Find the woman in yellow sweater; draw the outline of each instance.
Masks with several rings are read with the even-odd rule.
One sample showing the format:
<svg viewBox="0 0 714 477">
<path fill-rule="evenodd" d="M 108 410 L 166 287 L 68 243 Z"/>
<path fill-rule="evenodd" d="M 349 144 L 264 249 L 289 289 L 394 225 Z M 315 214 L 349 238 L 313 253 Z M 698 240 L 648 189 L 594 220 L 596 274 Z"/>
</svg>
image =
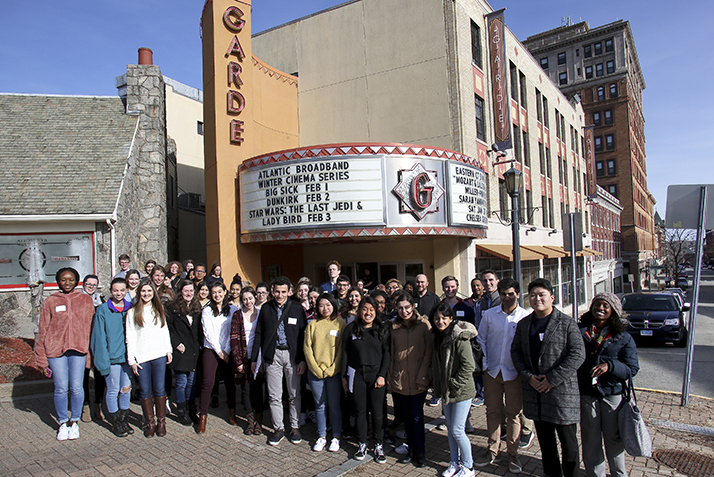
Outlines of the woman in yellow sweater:
<svg viewBox="0 0 714 477">
<path fill-rule="evenodd" d="M 317 421 L 318 438 L 312 449 L 317 452 L 322 451 L 327 444 L 327 423 L 325 407 L 326 403 L 330 413 L 333 430 L 333 438 L 329 446 L 328 451 L 337 452 L 340 447 L 342 420 L 340 401 L 342 390 L 341 382 L 342 334 L 346 325 L 344 321 L 339 317 L 337 304 L 334 297 L 328 293 L 323 293 L 317 298 L 316 313 L 316 318 L 309 323 L 305 332 L 304 351 L 308 369 L 308 382 L 314 398 Z"/>
</svg>

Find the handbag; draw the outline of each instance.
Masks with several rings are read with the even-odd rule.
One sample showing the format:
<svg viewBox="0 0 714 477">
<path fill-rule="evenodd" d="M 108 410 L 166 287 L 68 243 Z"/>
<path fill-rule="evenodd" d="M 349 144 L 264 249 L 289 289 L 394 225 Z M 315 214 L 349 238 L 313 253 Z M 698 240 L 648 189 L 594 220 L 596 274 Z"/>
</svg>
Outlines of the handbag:
<svg viewBox="0 0 714 477">
<path fill-rule="evenodd" d="M 637 405 L 637 401 L 631 375 L 628 381 L 625 385 L 625 392 L 624 397 L 618 409 L 617 413 L 619 432 L 625 448 L 626 452 L 632 456 L 648 457 L 652 457 L 652 444 L 650 435 L 639 408 Z"/>
</svg>

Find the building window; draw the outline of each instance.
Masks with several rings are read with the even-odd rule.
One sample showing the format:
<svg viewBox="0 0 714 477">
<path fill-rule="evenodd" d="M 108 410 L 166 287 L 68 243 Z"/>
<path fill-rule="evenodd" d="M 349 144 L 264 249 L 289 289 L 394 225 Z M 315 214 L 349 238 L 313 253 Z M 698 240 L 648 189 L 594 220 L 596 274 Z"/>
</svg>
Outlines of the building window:
<svg viewBox="0 0 714 477">
<path fill-rule="evenodd" d="M 580 57 L 580 50 L 578 49 L 575 50 L 576 53 L 576 57 Z"/>
<path fill-rule="evenodd" d="M 604 72 L 603 64 L 602 63 L 598 63 L 597 65 L 596 63 L 596 76 L 603 76 Z"/>
<path fill-rule="evenodd" d="M 600 101 L 605 100 L 605 88 L 601 86 L 597 88 L 597 99 Z"/>
<path fill-rule="evenodd" d="M 602 136 L 598 136 L 594 138 L 595 151 L 598 152 L 599 152 L 603 151 L 603 147 Z"/>
<path fill-rule="evenodd" d="M 519 163 L 523 164 L 520 129 L 515 125 L 513 125 L 513 143 L 514 157 Z"/>
<path fill-rule="evenodd" d="M 544 69 L 548 69 L 548 57 L 544 57 L 540 59 L 540 61 L 541 67 Z"/>
<path fill-rule="evenodd" d="M 567 83 L 567 72 L 563 72 L 559 73 L 559 85 L 566 85 Z"/>
<path fill-rule="evenodd" d="M 504 179 L 499 179 L 499 205 L 500 209 L 499 212 L 501 216 L 504 220 L 510 219 L 510 209 L 508 206 L 508 194 L 506 188 L 506 184 Z"/>
<path fill-rule="evenodd" d="M 607 175 L 612 176 L 612 175 L 616 175 L 616 161 L 613 159 L 607 161 Z"/>
<path fill-rule="evenodd" d="M 522 107 L 527 110 L 527 91 L 526 84 L 527 84 L 525 75 L 519 71 L 520 96 L 520 102 Z"/>
<path fill-rule="evenodd" d="M 480 37 L 480 29 L 472 19 L 471 24 L 471 36 L 472 58 L 472 63 L 482 69 L 482 59 Z"/>
<path fill-rule="evenodd" d="M 606 52 L 610 52 L 614 51 L 614 44 L 613 39 L 609 39 L 605 40 L 605 50 Z"/>
<path fill-rule="evenodd" d="M 612 110 L 605 110 L 604 112 L 604 116 L 605 124 L 608 125 L 612 125 L 613 123 L 613 121 Z"/>
<path fill-rule="evenodd" d="M 602 121 L 601 114 L 600 112 L 594 112 L 593 115 L 593 124 L 596 126 L 600 126 L 602 125 Z"/>
<path fill-rule="evenodd" d="M 598 42 L 594 44 L 594 54 L 597 55 L 601 55 L 602 53 L 602 42 Z"/>
<path fill-rule="evenodd" d="M 590 45 L 584 45 L 583 49 L 584 53 L 584 58 L 590 58 L 592 55 L 592 46 Z"/>
<path fill-rule="evenodd" d="M 526 192 L 526 211 L 525 209 L 526 216 L 526 220 L 528 224 L 532 224 L 533 223 L 533 219 L 532 214 L 531 212 L 533 208 L 532 197 L 532 193 L 529 189 Z"/>
<path fill-rule="evenodd" d="M 542 99 L 543 103 L 543 123 L 545 127 L 549 127 L 548 103 L 547 99 L 544 95 Z"/>
<path fill-rule="evenodd" d="M 606 63 L 607 73 L 610 74 L 614 73 L 615 71 L 615 64 L 614 60 L 608 60 Z"/>
<path fill-rule="evenodd" d="M 564 159 L 563 161 L 563 170 L 564 168 L 563 177 L 563 183 L 565 187 L 568 187 L 568 172 L 567 163 Z"/>
<path fill-rule="evenodd" d="M 511 98 L 518 101 L 518 79 L 516 66 L 511 62 L 509 62 L 510 72 L 510 80 L 511 94 Z"/>
<path fill-rule="evenodd" d="M 197 121 L 197 134 L 200 135 L 204 135 L 204 123 L 201 121 Z"/>
<path fill-rule="evenodd" d="M 617 198 L 617 185 L 613 184 L 609 185 L 608 186 L 608 192 L 612 195 Z"/>
<path fill-rule="evenodd" d="M 616 83 L 612 83 L 610 86 L 610 96 L 611 98 L 615 98 L 618 96 L 618 92 L 617 85 Z"/>
<path fill-rule="evenodd" d="M 476 128 L 477 138 L 481 140 L 485 141 L 485 132 L 484 109 L 484 100 L 478 96 L 475 95 L 475 110 Z"/>
<path fill-rule="evenodd" d="M 546 175 L 548 178 L 552 178 L 551 161 L 550 150 L 547 146 L 545 149 L 546 163 Z"/>
<path fill-rule="evenodd" d="M 604 164 L 602 161 L 598 161 L 597 163 L 596 161 L 596 176 L 598 177 L 602 177 L 605 175 L 604 170 Z"/>
<path fill-rule="evenodd" d="M 548 227 L 549 220 L 548 219 L 548 215 L 547 200 L 545 195 L 543 195 L 542 198 L 542 216 L 543 220 L 542 223 L 543 227 Z"/>
<path fill-rule="evenodd" d="M 553 206 L 553 202 L 552 198 L 548 198 L 548 205 L 550 213 L 549 214 L 549 226 L 550 228 L 554 228 L 554 221 Z"/>
<path fill-rule="evenodd" d="M 522 143 L 523 151 L 524 165 L 528 167 L 532 166 L 531 165 L 530 160 L 530 153 L 528 133 L 524 130 L 522 133 Z"/>
<path fill-rule="evenodd" d="M 543 143 L 539 142 L 538 144 L 539 152 L 539 156 L 540 174 L 545 175 L 546 168 L 545 165 L 545 158 L 544 147 Z"/>
<path fill-rule="evenodd" d="M 607 134 L 606 136 L 605 134 L 606 148 L 608 150 L 613 150 L 615 149 L 614 136 L 613 134 Z"/>
<path fill-rule="evenodd" d="M 566 64 L 566 53 L 564 52 L 560 52 L 562 53 L 558 53 L 558 65 L 562 65 Z"/>
<path fill-rule="evenodd" d="M 577 76 L 581 77 L 582 75 L 582 70 L 579 66 L 577 69 Z"/>
<path fill-rule="evenodd" d="M 557 159 L 558 164 L 559 182 L 562 184 L 564 184 L 563 173 L 563 163 L 560 157 L 558 157 Z"/>
<path fill-rule="evenodd" d="M 585 67 L 585 73 L 586 79 L 590 79 L 593 78 L 593 67 L 590 65 Z"/>
<path fill-rule="evenodd" d="M 536 87 L 535 92 L 536 96 L 537 120 L 542 123 L 542 98 L 541 93 Z"/>
</svg>

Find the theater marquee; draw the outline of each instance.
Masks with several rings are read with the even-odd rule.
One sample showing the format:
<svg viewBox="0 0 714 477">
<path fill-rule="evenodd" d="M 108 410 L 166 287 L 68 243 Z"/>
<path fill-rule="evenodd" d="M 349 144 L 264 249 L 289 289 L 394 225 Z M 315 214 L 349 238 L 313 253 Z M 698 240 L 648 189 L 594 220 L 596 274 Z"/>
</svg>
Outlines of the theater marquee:
<svg viewBox="0 0 714 477">
<path fill-rule="evenodd" d="M 350 230 L 361 236 L 408 234 L 482 236 L 487 224 L 487 209 L 486 176 L 479 164 L 471 158 L 452 151 L 416 146 L 369 144 L 365 145 L 332 145 L 283 151 L 246 160 L 240 168 L 239 179 L 241 240 L 245 242 L 328 237 L 323 231 Z"/>
</svg>

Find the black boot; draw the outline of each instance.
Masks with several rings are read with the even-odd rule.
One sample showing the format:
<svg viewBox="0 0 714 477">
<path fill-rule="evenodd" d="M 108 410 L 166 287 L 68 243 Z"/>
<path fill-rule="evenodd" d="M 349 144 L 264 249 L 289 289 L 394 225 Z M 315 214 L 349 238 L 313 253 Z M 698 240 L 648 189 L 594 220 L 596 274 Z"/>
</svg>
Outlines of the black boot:
<svg viewBox="0 0 714 477">
<path fill-rule="evenodd" d="M 197 409 L 195 401 L 195 399 L 192 399 L 187 401 L 187 413 L 194 425 L 199 423 L 199 418 L 197 414 Z"/>
<path fill-rule="evenodd" d="M 114 413 L 107 413 L 109 422 L 112 424 L 112 432 L 118 437 L 125 437 L 129 434 L 125 430 L 122 424 L 121 419 L 118 412 Z"/>
<path fill-rule="evenodd" d="M 177 407 L 177 414 L 178 420 L 182 425 L 186 426 L 190 426 L 193 422 L 189 416 L 189 412 L 187 408 L 186 402 L 181 403 L 176 403 Z"/>
<path fill-rule="evenodd" d="M 128 422 L 128 410 L 119 410 L 117 414 L 121 421 L 121 423 L 124 429 L 127 433 L 129 435 L 135 434 L 134 433 L 134 431 L 130 426 Z"/>
</svg>

